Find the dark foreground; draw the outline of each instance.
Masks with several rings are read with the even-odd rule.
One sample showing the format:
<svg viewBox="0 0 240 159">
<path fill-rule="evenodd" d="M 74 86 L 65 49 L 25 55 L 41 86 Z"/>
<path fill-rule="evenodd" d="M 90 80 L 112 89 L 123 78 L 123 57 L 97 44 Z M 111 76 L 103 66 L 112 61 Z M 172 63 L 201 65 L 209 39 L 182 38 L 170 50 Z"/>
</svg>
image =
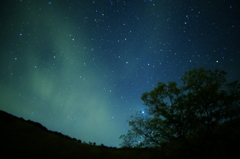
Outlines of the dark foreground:
<svg viewBox="0 0 240 159">
<path fill-rule="evenodd" d="M 0 125 L 1 129 L 0 134 L 0 140 L 1 146 L 0 155 L 8 158 L 12 157 L 31 158 L 67 158 L 92 159 L 97 158 L 126 159 L 132 159 L 136 158 L 139 159 L 152 158 L 150 159 L 159 158 L 157 150 L 124 149 L 110 148 L 103 145 L 101 146 L 97 146 L 81 143 L 80 140 L 73 139 L 69 137 L 59 133 L 50 131 L 45 128 L 41 124 L 30 121 L 25 121 L 24 119 L 16 117 L 2 111 L 0 111 Z"/>
<path fill-rule="evenodd" d="M 65 158 L 72 159 L 70 158 L 89 159 L 101 158 L 108 159 L 152 159 L 159 158 L 157 159 L 166 158 L 184 158 L 184 159 L 193 157 L 189 156 L 184 152 L 171 148 L 171 144 L 167 144 L 164 154 L 162 149 L 152 149 L 148 148 L 144 149 L 124 149 L 110 148 L 103 145 L 101 146 L 97 146 L 81 143 L 80 140 L 73 139 L 69 137 L 59 133 L 50 131 L 45 128 L 41 124 L 30 121 L 25 121 L 24 119 L 13 116 L 5 112 L 0 111 L 0 141 L 1 147 L 0 152 L 0 158 L 10 158 L 14 157 L 21 158 Z M 209 158 L 229 158 L 236 157 L 235 155 L 239 156 L 237 153 L 239 145 L 240 139 L 240 124 L 239 119 L 229 124 L 226 124 L 220 127 L 217 131 L 221 132 L 218 134 L 219 142 L 215 145 L 210 148 L 214 151 Z M 206 154 L 204 158 L 208 158 Z"/>
</svg>

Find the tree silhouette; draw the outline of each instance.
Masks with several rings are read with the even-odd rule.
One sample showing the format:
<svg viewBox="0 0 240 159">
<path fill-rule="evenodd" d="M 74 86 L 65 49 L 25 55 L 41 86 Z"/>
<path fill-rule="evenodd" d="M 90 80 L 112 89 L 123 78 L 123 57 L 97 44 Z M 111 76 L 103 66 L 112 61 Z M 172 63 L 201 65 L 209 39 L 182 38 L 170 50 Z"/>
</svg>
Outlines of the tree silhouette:
<svg viewBox="0 0 240 159">
<path fill-rule="evenodd" d="M 214 141 L 214 129 L 219 125 L 225 122 L 233 120 L 240 116 L 240 109 L 239 105 L 240 99 L 240 86 L 238 81 L 228 83 L 225 76 L 227 72 L 216 70 L 206 70 L 202 68 L 198 69 L 194 69 L 185 73 L 182 78 L 183 84 L 181 87 L 177 87 L 177 82 L 172 82 L 166 83 L 159 82 L 156 88 L 149 92 L 144 93 L 141 98 L 147 107 L 146 111 L 149 116 L 144 116 L 141 112 L 137 112 L 135 115 L 131 116 L 129 123 L 131 127 L 127 134 L 119 136 L 123 141 L 121 145 L 123 147 L 144 147 L 148 146 L 159 147 L 163 147 L 167 143 L 174 143 L 174 149 L 185 149 L 191 152 L 192 156 L 198 152 L 203 150 L 206 145 L 211 145 Z"/>
</svg>

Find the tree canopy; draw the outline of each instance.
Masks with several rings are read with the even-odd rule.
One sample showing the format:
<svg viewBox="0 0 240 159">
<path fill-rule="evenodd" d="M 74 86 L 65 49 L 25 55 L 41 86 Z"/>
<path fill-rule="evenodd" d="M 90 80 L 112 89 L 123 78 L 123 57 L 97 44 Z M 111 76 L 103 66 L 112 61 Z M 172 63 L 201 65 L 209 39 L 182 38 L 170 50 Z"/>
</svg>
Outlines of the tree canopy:
<svg viewBox="0 0 240 159">
<path fill-rule="evenodd" d="M 189 150 L 193 150 L 205 145 L 210 144 L 213 138 L 215 128 L 219 125 L 225 122 L 233 120 L 240 116 L 240 85 L 238 81 L 235 81 L 227 83 L 226 72 L 218 70 L 208 70 L 201 68 L 197 69 L 194 69 L 185 73 L 181 79 L 183 83 L 181 87 L 178 87 L 176 82 L 168 82 L 167 84 L 160 82 L 157 85 L 152 91 L 144 93 L 141 98 L 146 106 L 147 116 L 139 112 L 132 116 L 129 124 L 131 128 L 127 134 L 119 136 L 123 141 L 121 145 L 123 147 L 161 147 L 170 142 L 175 141 L 179 141 L 176 147 L 181 148 L 185 147 Z"/>
</svg>

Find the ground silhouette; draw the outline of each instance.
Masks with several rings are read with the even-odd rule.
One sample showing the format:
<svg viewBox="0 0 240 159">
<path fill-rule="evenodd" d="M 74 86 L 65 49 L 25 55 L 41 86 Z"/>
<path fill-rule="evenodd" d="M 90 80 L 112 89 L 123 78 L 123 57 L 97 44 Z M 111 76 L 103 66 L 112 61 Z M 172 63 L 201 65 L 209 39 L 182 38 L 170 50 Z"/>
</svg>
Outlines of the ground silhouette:
<svg viewBox="0 0 240 159">
<path fill-rule="evenodd" d="M 0 125 L 1 129 L 0 133 L 1 149 L 1 157 L 3 156 L 6 158 L 38 158 L 66 158 L 70 159 L 74 158 L 85 159 L 93 159 L 97 158 L 112 159 L 151 159 L 178 158 L 176 159 L 182 158 L 187 159 L 188 155 L 174 148 L 175 144 L 174 142 L 168 143 L 165 147 L 163 154 L 163 149 L 159 148 L 115 148 L 111 148 L 103 145 L 95 146 L 94 144 L 90 145 L 82 142 L 60 133 L 47 130 L 45 127 L 38 123 L 20 118 L 17 117 L 0 110 Z M 238 150 L 238 146 L 240 139 L 240 126 L 240 119 L 236 119 L 230 123 L 226 123 L 220 126 L 216 130 L 218 135 L 216 137 L 220 139 L 217 145 L 215 145 L 211 148 L 215 149 L 215 154 L 212 155 L 211 159 L 216 158 L 229 158 L 233 157 L 237 154 Z"/>
<path fill-rule="evenodd" d="M 139 159 L 152 158 L 150 159 L 158 158 L 158 151 L 151 149 L 124 149 L 112 148 L 105 146 L 102 144 L 98 146 L 84 143 L 80 140 L 78 140 L 57 132 L 50 131 L 40 124 L 36 122 L 31 121 L 27 121 L 22 118 L 17 117 L 0 110 L 0 125 L 1 129 L 0 133 L 1 149 L 1 156 L 5 156 L 9 158 L 13 157 L 36 158 L 71 158 L 92 159 L 96 158 L 115 159 L 121 158 L 128 159 L 134 159 L 135 158 Z"/>
</svg>

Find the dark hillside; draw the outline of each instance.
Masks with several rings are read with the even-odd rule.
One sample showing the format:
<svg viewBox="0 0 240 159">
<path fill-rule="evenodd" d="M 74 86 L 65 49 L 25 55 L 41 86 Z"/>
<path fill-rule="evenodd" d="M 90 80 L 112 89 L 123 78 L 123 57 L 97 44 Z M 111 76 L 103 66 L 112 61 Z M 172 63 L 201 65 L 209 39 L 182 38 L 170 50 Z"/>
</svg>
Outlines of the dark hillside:
<svg viewBox="0 0 240 159">
<path fill-rule="evenodd" d="M 183 158 L 185 159 L 190 158 L 185 151 L 175 150 L 175 142 L 167 144 L 164 150 L 166 154 L 160 153 L 164 151 L 157 149 L 123 149 L 111 148 L 104 146 L 95 146 L 82 143 L 80 140 L 73 139 L 60 133 L 50 131 L 40 124 L 32 121 L 27 121 L 21 118 L 16 117 L 0 110 L 0 125 L 1 129 L 0 133 L 1 149 L 1 156 L 7 156 L 7 158 L 14 156 L 28 158 L 71 158 L 92 159 L 96 158 L 115 159 L 145 159 L 166 158 Z M 206 154 L 204 158 L 209 158 L 210 154 L 208 151 L 211 150 L 211 159 L 216 158 L 230 158 L 237 155 L 240 139 L 240 119 L 238 119 L 225 123 L 216 128 L 214 134 L 215 140 L 214 144 L 206 145 L 203 154 Z"/>
<path fill-rule="evenodd" d="M 24 119 L 13 116 L 5 112 L 0 111 L 0 125 L 1 129 L 0 133 L 1 147 L 1 155 L 8 156 L 15 156 L 29 158 L 81 158 L 85 159 L 100 158 L 112 158 L 116 159 L 121 158 L 128 159 L 139 158 L 137 159 L 150 158 L 158 158 L 156 154 L 156 150 L 132 150 L 111 148 L 100 146 L 94 146 L 86 144 L 80 143 L 80 140 L 78 141 L 62 134 L 55 132 L 49 131 L 44 127 L 40 124 L 35 122 L 29 121 L 25 121 Z"/>
</svg>

